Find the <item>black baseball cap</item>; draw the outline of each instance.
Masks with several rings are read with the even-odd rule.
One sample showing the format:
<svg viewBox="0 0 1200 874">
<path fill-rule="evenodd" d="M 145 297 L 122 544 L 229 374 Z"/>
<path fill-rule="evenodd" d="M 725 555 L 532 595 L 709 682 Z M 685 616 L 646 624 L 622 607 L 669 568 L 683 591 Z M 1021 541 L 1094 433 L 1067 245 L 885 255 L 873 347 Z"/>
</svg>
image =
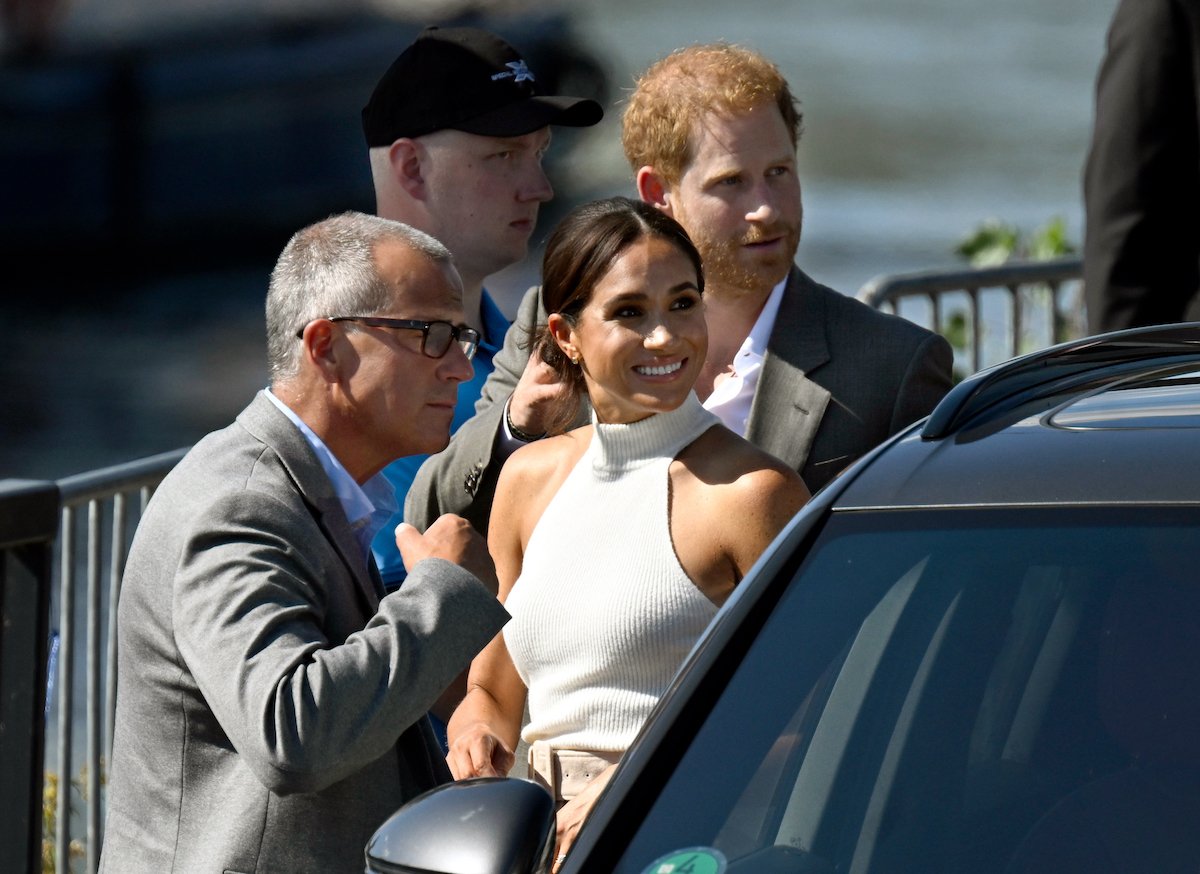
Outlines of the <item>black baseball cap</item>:
<svg viewBox="0 0 1200 874">
<path fill-rule="evenodd" d="M 361 115 L 368 147 L 386 146 L 403 137 L 416 137 L 447 128 L 490 136 L 520 136 L 551 124 L 575 127 L 592 126 L 604 116 L 600 104 L 588 98 L 544 95 L 539 91 L 534 74 L 513 47 L 491 32 L 469 27 L 426 27 L 381 77 Z"/>
</svg>

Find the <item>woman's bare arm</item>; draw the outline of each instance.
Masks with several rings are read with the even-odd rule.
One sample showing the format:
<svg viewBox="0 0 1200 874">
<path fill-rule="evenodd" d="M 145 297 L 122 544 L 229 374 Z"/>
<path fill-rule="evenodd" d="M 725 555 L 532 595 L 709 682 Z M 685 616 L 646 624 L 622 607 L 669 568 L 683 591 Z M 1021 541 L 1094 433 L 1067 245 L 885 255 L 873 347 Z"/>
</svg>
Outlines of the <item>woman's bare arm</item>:
<svg viewBox="0 0 1200 874">
<path fill-rule="evenodd" d="M 447 728 L 449 746 L 448 763 L 456 780 L 471 776 L 503 776 L 514 765 L 513 752 L 518 744 L 527 691 L 512 661 L 501 633 L 473 661 L 468 675 L 466 695 L 449 720 Z M 534 526 L 587 441 L 567 435 L 523 447 L 511 456 L 500 474 L 489 527 L 488 548 L 495 564 L 501 603 L 506 600 L 521 571 L 524 549 Z"/>
</svg>

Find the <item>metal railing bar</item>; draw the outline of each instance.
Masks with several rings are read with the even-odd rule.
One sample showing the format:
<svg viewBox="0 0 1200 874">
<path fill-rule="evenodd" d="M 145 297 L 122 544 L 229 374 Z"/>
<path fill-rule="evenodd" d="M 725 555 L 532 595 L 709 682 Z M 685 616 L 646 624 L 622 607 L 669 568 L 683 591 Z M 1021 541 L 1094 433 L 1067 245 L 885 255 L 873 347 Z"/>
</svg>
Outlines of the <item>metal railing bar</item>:
<svg viewBox="0 0 1200 874">
<path fill-rule="evenodd" d="M 1048 283 L 1050 290 L 1049 302 L 1052 337 L 1052 343 L 1058 343 L 1065 332 L 1066 320 L 1061 309 L 1059 298 L 1062 287 L 1062 283 L 1058 281 L 1052 281 Z"/>
<path fill-rule="evenodd" d="M 971 310 L 972 340 L 972 370 L 977 371 L 981 368 L 982 358 L 982 334 L 983 328 L 981 310 L 980 294 L 978 288 L 971 287 L 967 289 Z"/>
<path fill-rule="evenodd" d="M 126 493 L 122 492 L 114 496 L 112 534 L 110 561 L 110 575 L 107 622 L 107 664 L 105 688 L 105 732 L 104 754 L 107 761 L 111 763 L 112 748 L 115 724 L 116 671 L 117 665 L 117 609 L 126 554 Z"/>
<path fill-rule="evenodd" d="M 88 504 L 89 525 L 88 532 L 87 633 L 86 693 L 86 871 L 90 873 L 98 871 L 98 855 L 100 828 L 100 706 L 101 639 L 100 634 L 101 582 L 101 528 L 102 506 L 99 499 L 92 499 Z"/>
<path fill-rule="evenodd" d="M 58 481 L 64 504 L 79 503 L 95 497 L 109 496 L 118 492 L 156 485 L 163 477 L 165 468 L 172 466 L 186 454 L 187 449 L 178 449 L 136 461 L 75 475 Z"/>
<path fill-rule="evenodd" d="M 74 569 L 74 508 L 66 505 L 62 511 L 62 525 L 59 537 L 61 548 L 61 571 L 58 667 L 59 673 L 57 688 L 59 697 L 58 720 L 58 788 L 56 808 L 55 865 L 56 874 L 69 874 L 70 798 L 72 758 L 73 653 Z"/>
<path fill-rule="evenodd" d="M 977 371 L 989 365 L 994 356 L 986 353 L 989 347 L 1005 356 L 1020 355 L 1027 338 L 1023 336 L 1027 328 L 1036 325 L 1039 335 L 1032 340 L 1040 344 L 1042 325 L 1053 333 L 1050 343 L 1062 342 L 1083 330 L 1080 301 L 1066 299 L 1061 293 L 1067 282 L 1081 281 L 1082 263 L 1078 257 L 1068 256 L 1042 261 L 1012 261 L 991 267 L 954 270 L 933 270 L 877 276 L 861 287 L 855 298 L 880 310 L 899 314 L 901 301 L 913 298 L 931 301 L 935 319 L 932 323 L 917 322 L 945 334 L 949 325 L 941 323 L 944 313 L 953 307 L 943 295 L 949 293 L 966 293 L 972 314 L 967 327 L 970 334 L 959 351 L 965 353 L 972 371 Z M 1003 297 L 1007 322 L 1003 335 L 993 338 L 999 343 L 984 343 L 984 297 L 993 290 Z M 1047 304 L 1041 299 L 1042 289 L 1049 289 L 1052 300 Z M 1045 321 L 1040 317 L 1047 305 L 1051 308 Z"/>
<path fill-rule="evenodd" d="M 1000 287 L 1050 280 L 1065 280 L 1079 278 L 1081 263 L 1077 257 L 1064 257 L 1042 261 L 1014 261 L 992 267 L 980 268 L 966 268 L 955 271 L 933 270 L 894 275 L 877 276 L 864 284 L 856 296 L 860 300 L 873 306 L 905 296 L 916 290 L 928 293 L 937 293 L 960 290 L 972 286 L 981 288 Z"/>
<path fill-rule="evenodd" d="M 1023 314 L 1024 310 L 1020 292 L 1020 285 L 1008 285 L 1007 290 L 1012 301 L 1013 311 L 1013 329 L 1011 335 L 1011 347 L 1008 352 L 1010 357 L 1019 354 L 1024 324 Z"/>
</svg>

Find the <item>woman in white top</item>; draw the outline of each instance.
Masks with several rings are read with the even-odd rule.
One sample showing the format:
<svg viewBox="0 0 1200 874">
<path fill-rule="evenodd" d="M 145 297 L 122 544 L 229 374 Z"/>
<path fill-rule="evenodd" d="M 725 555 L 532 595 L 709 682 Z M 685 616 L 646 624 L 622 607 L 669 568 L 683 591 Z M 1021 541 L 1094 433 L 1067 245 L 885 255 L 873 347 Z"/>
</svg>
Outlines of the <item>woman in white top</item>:
<svg viewBox="0 0 1200 874">
<path fill-rule="evenodd" d="M 618 761 L 698 637 L 761 552 L 810 496 L 798 473 L 730 431 L 702 406 L 693 391 L 707 349 L 701 258 L 682 227 L 666 214 L 637 200 L 614 198 L 580 206 L 563 220 L 548 240 L 544 258 L 542 296 L 549 322 L 533 347 L 575 392 L 587 392 L 593 424 L 523 446 L 511 456 L 500 475 L 490 522 L 489 545 L 511 622 L 472 663 L 466 696 L 449 722 L 449 765 L 456 778 L 507 774 L 520 736 L 530 745 L 531 771 L 560 801 L 558 852 L 563 855 Z M 569 398 L 558 420 L 568 422 L 578 400 Z M 530 721 L 521 727 L 527 693 Z"/>
</svg>

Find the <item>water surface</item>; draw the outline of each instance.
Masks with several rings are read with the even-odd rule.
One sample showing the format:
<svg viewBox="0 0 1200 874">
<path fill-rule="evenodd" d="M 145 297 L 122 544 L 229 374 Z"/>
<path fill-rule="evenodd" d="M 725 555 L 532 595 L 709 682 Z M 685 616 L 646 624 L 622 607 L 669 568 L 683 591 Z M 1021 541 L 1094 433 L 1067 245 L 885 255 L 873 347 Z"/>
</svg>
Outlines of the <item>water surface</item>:
<svg viewBox="0 0 1200 874">
<path fill-rule="evenodd" d="M 579 31 L 609 68 L 620 93 L 644 66 L 676 46 L 719 39 L 745 43 L 776 59 L 802 102 L 806 126 L 799 153 L 806 215 L 799 261 L 816 279 L 850 294 L 877 274 L 958 265 L 953 245 L 984 218 L 996 217 L 1030 230 L 1059 215 L 1077 242 L 1082 234 L 1080 176 L 1091 123 L 1093 85 L 1114 0 L 810 0 L 806 2 L 686 0 L 583 0 L 574 4 Z M 0 370 L 0 477 L 54 478 L 187 445 L 232 418 L 267 379 L 262 349 L 262 302 L 269 262 L 236 271 L 154 281 L 115 298 L 98 281 L 93 299 L 57 306 L 51 267 L 45 297 L 25 313 L 6 305 L 17 338 Z M 632 191 L 619 146 L 619 104 L 573 153 L 555 180 L 563 201 Z M 126 2 L 78 6 L 71 28 L 135 26 L 140 4 Z M 509 312 L 537 272 L 534 258 L 495 277 L 491 285 Z M 176 2 L 155 4 L 156 15 L 209 8 Z"/>
</svg>

